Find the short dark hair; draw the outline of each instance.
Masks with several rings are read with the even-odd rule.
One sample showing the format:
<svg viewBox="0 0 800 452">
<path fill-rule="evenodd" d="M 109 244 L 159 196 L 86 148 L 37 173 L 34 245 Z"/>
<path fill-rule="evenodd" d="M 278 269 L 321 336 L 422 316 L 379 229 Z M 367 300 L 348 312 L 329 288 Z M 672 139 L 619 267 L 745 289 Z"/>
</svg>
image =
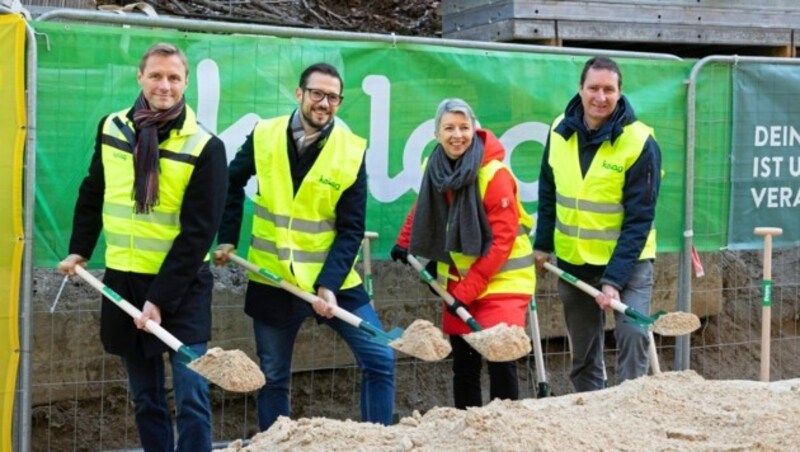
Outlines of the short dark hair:
<svg viewBox="0 0 800 452">
<path fill-rule="evenodd" d="M 621 91 L 623 78 L 620 69 L 616 62 L 610 58 L 602 56 L 595 56 L 587 61 L 584 65 L 580 78 L 580 86 L 583 86 L 589 69 L 602 70 L 608 70 L 617 74 L 618 76 L 618 87 Z"/>
<path fill-rule="evenodd" d="M 167 57 L 170 56 L 177 56 L 184 65 L 186 74 L 188 77 L 189 71 L 188 61 L 185 53 L 175 45 L 170 43 L 158 43 L 151 46 L 143 55 L 140 61 L 139 68 L 139 72 L 143 73 L 149 58 L 153 55 L 159 55 Z"/>
<path fill-rule="evenodd" d="M 329 64 L 320 62 L 307 67 L 302 73 L 299 80 L 299 86 L 302 90 L 306 88 L 308 79 L 312 73 L 318 72 L 324 74 L 337 78 L 340 83 L 340 95 L 344 88 L 342 79 L 337 69 L 333 66 Z"/>
</svg>

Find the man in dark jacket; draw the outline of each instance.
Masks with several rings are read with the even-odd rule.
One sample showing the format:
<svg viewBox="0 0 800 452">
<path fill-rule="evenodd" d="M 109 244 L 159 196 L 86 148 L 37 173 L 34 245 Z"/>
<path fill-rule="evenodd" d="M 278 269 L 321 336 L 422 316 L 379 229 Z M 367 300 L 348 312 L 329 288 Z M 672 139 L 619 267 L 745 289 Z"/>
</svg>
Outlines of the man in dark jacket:
<svg viewBox="0 0 800 452">
<path fill-rule="evenodd" d="M 649 313 L 653 282 L 653 262 L 656 250 L 654 220 L 660 182 L 661 154 L 651 129 L 636 119 L 632 106 L 622 94 L 622 75 L 615 61 L 604 57 L 596 57 L 587 61 L 582 71 L 578 93 L 552 125 L 543 157 L 539 182 L 539 205 L 534 249 L 539 272 L 554 251 L 561 268 L 601 290 L 601 294 L 594 299 L 568 283 L 560 280 L 558 288 L 572 345 L 571 381 L 578 392 L 602 389 L 605 383 L 603 353 L 605 314 L 611 299 L 616 299 L 641 312 Z M 647 373 L 649 337 L 647 331 L 616 312 L 615 338 L 619 349 L 617 374 L 619 382 L 641 376 Z"/>
<path fill-rule="evenodd" d="M 94 151 L 87 176 L 81 184 L 75 210 L 68 256 L 57 266 L 63 274 L 74 274 L 76 265 L 84 266 L 92 254 L 101 231 L 105 234 L 106 246 L 104 283 L 142 311 L 142 316 L 134 320 L 108 299 L 101 303 L 101 339 L 106 351 L 121 356 L 135 404 L 135 415 L 142 445 L 145 451 L 174 451 L 175 447 L 171 411 L 167 404 L 163 352 L 168 351 L 172 369 L 178 439 L 176 450 L 190 452 L 210 450 L 212 446 L 211 417 L 208 383 L 204 378 L 187 368 L 180 356 L 144 329 L 149 319 L 159 324 L 199 355 L 204 355 L 211 332 L 211 296 L 213 280 L 206 260 L 222 215 L 227 181 L 225 148 L 221 140 L 202 128 L 183 96 L 188 80 L 188 65 L 184 53 L 172 44 L 156 44 L 145 53 L 140 62 L 137 79 L 142 90 L 133 107 L 107 116 L 100 121 Z"/>
<path fill-rule="evenodd" d="M 391 422 L 394 402 L 394 353 L 388 346 L 371 341 L 368 334 L 332 316 L 332 307 L 338 306 L 379 327 L 380 323 L 354 266 L 365 230 L 367 186 L 364 156 L 367 142 L 334 122 L 335 114 L 343 100 L 343 83 L 338 71 L 329 64 L 319 63 L 304 69 L 295 92 L 298 108 L 290 115 L 259 121 L 229 166 L 229 189 L 223 223 L 219 233 L 219 246 L 214 255 L 216 265 L 224 264 L 238 242 L 245 194 L 243 188 L 251 176 L 256 175 L 258 191 L 253 198 L 254 207 L 253 226 L 248 257 L 253 263 L 278 275 L 284 280 L 318 296 L 313 306 L 284 290 L 270 285 L 256 275 L 250 274 L 244 310 L 253 320 L 257 351 L 267 382 L 258 395 L 259 428 L 267 430 L 281 414 L 288 417 L 292 351 L 296 335 L 305 318 L 314 316 L 335 330 L 352 350 L 362 371 L 361 394 L 361 415 L 363 421 L 387 424 Z M 315 344 L 324 348 L 330 344 Z"/>
</svg>

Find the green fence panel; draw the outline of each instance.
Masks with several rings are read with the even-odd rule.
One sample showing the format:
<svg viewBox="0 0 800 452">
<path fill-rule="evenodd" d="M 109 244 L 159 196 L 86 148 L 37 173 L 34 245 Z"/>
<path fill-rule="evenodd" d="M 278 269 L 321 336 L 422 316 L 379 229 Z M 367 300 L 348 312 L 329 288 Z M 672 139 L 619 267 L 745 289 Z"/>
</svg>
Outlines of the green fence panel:
<svg viewBox="0 0 800 452">
<path fill-rule="evenodd" d="M 791 226 L 796 222 L 800 213 L 800 124 L 797 120 L 798 108 L 797 88 L 800 83 L 800 66 L 741 63 L 733 68 L 733 105 L 731 197 L 731 220 L 729 224 L 729 249 L 753 249 L 763 247 L 763 239 L 753 234 L 753 228 L 763 226 L 783 228 L 783 235 L 774 238 L 775 246 L 796 246 L 800 240 L 800 229 Z"/>
</svg>

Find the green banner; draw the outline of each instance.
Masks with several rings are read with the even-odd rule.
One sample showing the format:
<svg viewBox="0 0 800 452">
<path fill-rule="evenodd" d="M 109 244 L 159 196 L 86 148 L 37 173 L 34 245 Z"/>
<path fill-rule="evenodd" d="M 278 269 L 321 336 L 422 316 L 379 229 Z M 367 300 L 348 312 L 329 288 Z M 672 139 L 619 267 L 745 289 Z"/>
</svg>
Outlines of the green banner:
<svg viewBox="0 0 800 452">
<path fill-rule="evenodd" d="M 796 245 L 800 239 L 800 230 L 792 226 L 800 214 L 800 122 L 796 116 L 800 98 L 797 88 L 800 83 L 800 68 L 788 65 L 740 64 L 733 69 L 734 90 L 732 158 L 729 248 L 736 249 L 760 248 L 763 244 L 763 238 L 753 234 L 754 227 L 783 227 L 783 235 L 774 238 L 775 246 Z"/>
<path fill-rule="evenodd" d="M 507 160 L 519 182 L 521 196 L 527 211 L 536 214 L 539 165 L 549 125 L 576 92 L 584 57 L 517 52 L 503 52 L 409 44 L 370 43 L 193 33 L 56 23 L 33 23 L 35 30 L 48 36 L 39 40 L 39 110 L 36 224 L 36 266 L 52 267 L 67 253 L 73 203 L 91 157 L 98 121 L 107 113 L 129 107 L 137 95 L 136 68 L 140 56 L 153 42 L 170 41 L 186 50 L 192 69 L 186 96 L 205 126 L 223 138 L 230 161 L 257 119 L 287 114 L 297 105 L 293 94 L 302 68 L 317 61 L 331 62 L 343 72 L 345 101 L 338 112 L 342 123 L 369 141 L 366 160 L 369 183 L 367 229 L 381 234 L 372 251 L 375 259 L 385 258 L 417 193 L 421 178 L 420 163 L 433 147 L 433 118 L 437 104 L 447 97 L 464 97 L 474 108 L 482 127 L 492 130 L 506 146 Z M 685 80 L 692 65 L 687 62 L 639 59 L 618 59 L 624 75 L 623 91 L 632 102 L 640 119 L 655 129 L 663 154 L 664 178 L 657 214 L 658 242 L 660 251 L 678 251 L 682 243 L 685 129 Z M 102 251 L 99 246 L 92 259 L 92 266 L 102 266 Z M 241 248 L 249 238 L 249 223 L 244 223 Z M 255 181 L 250 182 L 248 193 L 255 191 Z"/>
</svg>

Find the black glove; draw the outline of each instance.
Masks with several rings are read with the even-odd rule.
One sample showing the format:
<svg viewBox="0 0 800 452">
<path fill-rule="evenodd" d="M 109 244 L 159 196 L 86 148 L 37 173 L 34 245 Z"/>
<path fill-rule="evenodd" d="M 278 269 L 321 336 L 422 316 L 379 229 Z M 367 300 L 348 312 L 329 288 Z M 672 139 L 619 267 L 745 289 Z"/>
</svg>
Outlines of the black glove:
<svg viewBox="0 0 800 452">
<path fill-rule="evenodd" d="M 390 255 L 393 261 L 397 262 L 398 261 L 408 266 L 408 259 L 407 261 L 408 253 L 408 249 L 398 245 L 394 245 L 390 252 Z"/>
<path fill-rule="evenodd" d="M 446 302 L 446 308 L 448 312 L 455 316 L 458 316 L 456 311 L 460 307 L 464 308 L 466 311 L 467 307 L 467 306 L 463 304 L 460 300 L 454 298 L 454 302 L 451 304 L 447 304 Z"/>
</svg>

